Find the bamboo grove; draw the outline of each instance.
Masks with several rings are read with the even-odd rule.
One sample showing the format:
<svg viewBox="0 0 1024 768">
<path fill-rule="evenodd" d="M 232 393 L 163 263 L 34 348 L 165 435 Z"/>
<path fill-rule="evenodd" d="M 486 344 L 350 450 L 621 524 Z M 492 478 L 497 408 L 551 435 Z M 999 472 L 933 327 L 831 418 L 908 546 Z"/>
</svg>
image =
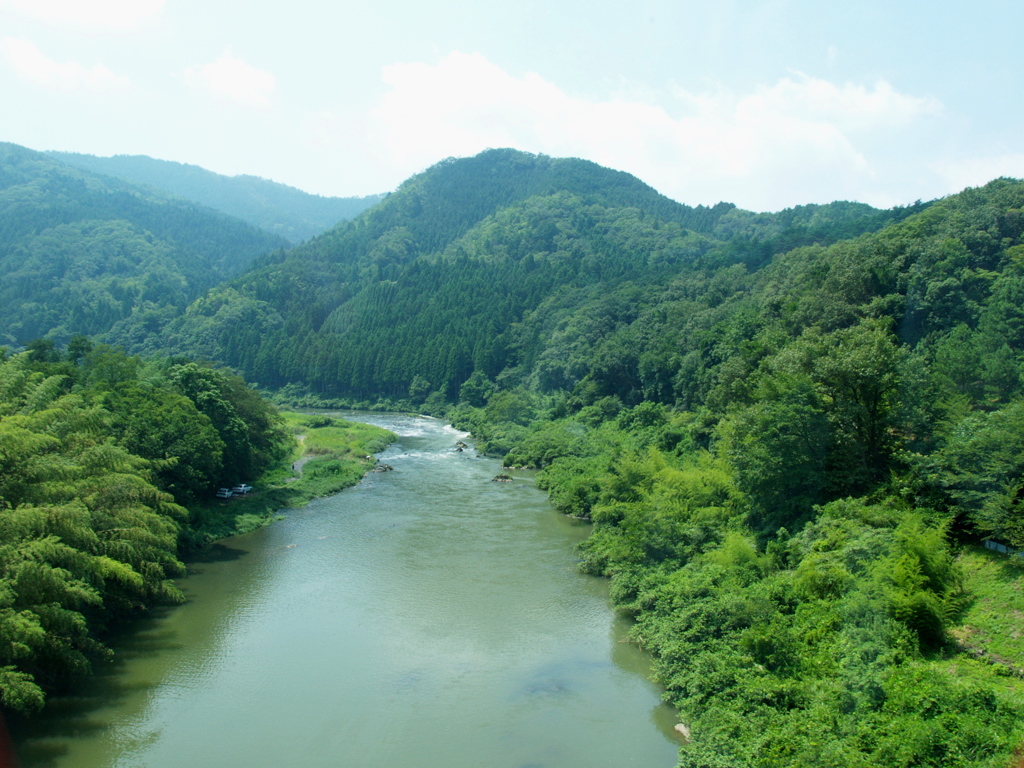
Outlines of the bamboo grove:
<svg viewBox="0 0 1024 768">
<path fill-rule="evenodd" d="M 89 670 L 91 662 L 107 653 L 100 639 L 111 624 L 155 605 L 180 602 L 182 595 L 172 581 L 185 573 L 179 554 L 202 535 L 191 527 L 186 506 L 221 483 L 251 477 L 289 449 L 271 407 L 236 377 L 184 361 L 143 364 L 141 360 L 76 337 L 63 353 L 44 340 L 0 362 L 0 703 L 19 712 L 39 708 L 47 692 L 63 688 Z"/>
</svg>

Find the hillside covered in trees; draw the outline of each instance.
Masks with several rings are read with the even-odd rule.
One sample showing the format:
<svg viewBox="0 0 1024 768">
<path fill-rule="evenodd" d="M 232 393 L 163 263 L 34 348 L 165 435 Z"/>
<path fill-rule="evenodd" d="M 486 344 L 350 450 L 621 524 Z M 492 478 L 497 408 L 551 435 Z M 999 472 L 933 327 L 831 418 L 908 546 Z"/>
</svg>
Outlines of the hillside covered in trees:
<svg viewBox="0 0 1024 768">
<path fill-rule="evenodd" d="M 10 144 L 0 144 L 0 343 L 18 346 L 44 336 L 63 343 L 76 334 L 95 335 L 111 331 L 131 317 L 132 326 L 144 332 L 159 328 L 205 290 L 243 271 L 257 256 L 286 245 L 282 239 L 227 216 L 121 182 L 74 169 L 42 154 Z"/>
<path fill-rule="evenodd" d="M 106 157 L 50 151 L 48 155 L 68 165 L 94 173 L 115 177 L 134 184 L 146 185 L 197 204 L 214 209 L 295 243 L 299 243 L 354 217 L 381 200 L 383 195 L 343 198 L 312 195 L 292 187 L 253 176 L 224 176 L 196 166 L 140 156 L 121 155 Z"/>
<path fill-rule="evenodd" d="M 210 291 L 172 325 L 171 344 L 233 364 L 261 383 L 320 399 L 413 406 L 447 414 L 511 465 L 536 467 L 559 509 L 595 523 L 583 552 L 583 568 L 611 578 L 615 600 L 637 619 L 633 637 L 656 656 L 658 678 L 692 731 L 681 753 L 684 766 L 1005 765 L 1022 738 L 1024 654 L 994 653 L 1000 634 L 974 601 L 979 585 L 964 566 L 985 536 L 1024 547 L 1019 505 L 1024 455 L 1019 429 L 1024 183 L 1006 179 L 935 202 L 886 211 L 846 202 L 757 215 L 726 205 L 693 209 L 669 201 L 633 179 L 584 162 L 496 151 L 430 168 L 362 217 Z M 1003 574 L 1002 611 L 1018 616 L 1020 575 L 1010 562 Z"/>
<path fill-rule="evenodd" d="M 797 248 L 752 271 L 742 263 L 680 276 L 625 322 L 611 324 L 583 356 L 566 343 L 549 358 L 561 367 L 576 359 L 576 384 L 544 394 L 535 364 L 510 390 L 479 376 L 462 387 L 462 404 L 449 415 L 514 465 L 543 468 L 539 480 L 559 509 L 595 523 L 582 552 L 584 570 L 611 577 L 614 600 L 637 620 L 632 637 L 655 654 L 658 678 L 691 730 L 692 740 L 681 751 L 681 766 L 1007 766 L 1024 736 L 1024 655 L 1019 644 L 1024 564 L 978 547 L 985 536 L 1024 547 L 1019 501 L 1024 480 L 1019 323 L 1024 183 L 1002 180 L 935 203 L 903 221 L 853 240 Z M 564 314 L 565 341 L 576 340 L 595 316 Z"/>
<path fill-rule="evenodd" d="M 687 768 L 731 766 L 1006 766 L 1024 741 L 1024 653 L 1019 646 L 1024 564 L 980 548 L 986 538 L 1024 549 L 1020 500 L 1024 493 L 1024 182 L 1003 178 L 942 200 L 885 211 L 846 201 L 758 214 L 726 204 L 693 208 L 670 201 L 634 178 L 584 161 L 491 150 L 471 159 L 445 161 L 410 179 L 375 208 L 293 250 L 268 252 L 242 274 L 208 289 L 181 313 L 149 325 L 130 319 L 106 336 L 136 351 L 185 353 L 227 365 L 294 402 L 424 410 L 453 420 L 509 466 L 534 467 L 557 508 L 595 526 L 581 553 L 584 570 L 610 578 L 615 602 L 636 619 L 632 637 L 655 656 L 657 677 L 690 730 L 680 761 Z"/>
<path fill-rule="evenodd" d="M 774 215 L 755 215 L 728 205 L 691 208 L 667 199 L 631 176 L 579 160 L 537 157 L 509 150 L 492 150 L 470 159 L 447 161 L 407 181 L 384 202 L 357 218 L 288 253 L 267 256 L 243 276 L 209 292 L 152 343 L 225 362 L 266 387 L 300 383 L 331 397 L 404 398 L 412 387 L 451 401 L 474 370 L 492 379 L 536 375 L 542 392 L 576 385 L 575 374 L 545 370 L 541 324 L 553 320 L 551 313 L 593 315 L 592 302 L 622 305 L 607 319 L 614 325 L 632 316 L 680 273 L 702 263 L 707 273 L 732 264 L 759 266 L 775 252 L 801 244 L 833 240 L 875 228 L 909 211 L 881 211 L 850 203 L 806 207 Z M 584 359 L 590 352 L 590 340 L 574 341 Z"/>
</svg>

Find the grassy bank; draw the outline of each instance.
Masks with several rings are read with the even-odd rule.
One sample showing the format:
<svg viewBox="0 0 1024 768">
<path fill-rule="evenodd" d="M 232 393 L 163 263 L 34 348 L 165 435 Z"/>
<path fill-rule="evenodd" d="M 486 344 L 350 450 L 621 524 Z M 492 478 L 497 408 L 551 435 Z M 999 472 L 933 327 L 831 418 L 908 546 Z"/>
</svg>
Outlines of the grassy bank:
<svg viewBox="0 0 1024 768">
<path fill-rule="evenodd" d="M 249 494 L 226 500 L 214 499 L 190 507 L 192 524 L 187 546 L 196 548 L 216 539 L 247 532 L 273 521 L 283 509 L 303 506 L 312 499 L 329 495 L 356 484 L 375 464 L 373 454 L 382 450 L 397 437 L 393 433 L 375 426 L 319 415 L 282 412 L 287 428 L 295 437 L 293 451 L 288 457 L 253 483 L 255 487 Z M 248 478 L 239 478 L 240 482 L 248 482 Z"/>
<path fill-rule="evenodd" d="M 1024 569 L 1024 561 L 1014 556 L 996 553 L 975 545 L 960 554 L 959 563 L 964 575 L 965 589 L 971 599 L 957 626 L 951 629 L 951 633 L 967 652 L 997 667 L 1002 675 L 1013 679 L 1009 686 L 1024 695 L 1024 668 Z"/>
</svg>

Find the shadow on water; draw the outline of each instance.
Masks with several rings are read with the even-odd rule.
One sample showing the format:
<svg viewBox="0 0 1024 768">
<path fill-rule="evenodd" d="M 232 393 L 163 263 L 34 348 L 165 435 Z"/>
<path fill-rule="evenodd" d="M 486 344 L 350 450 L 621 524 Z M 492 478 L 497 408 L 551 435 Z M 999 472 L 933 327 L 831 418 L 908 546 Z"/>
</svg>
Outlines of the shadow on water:
<svg viewBox="0 0 1024 768">
<path fill-rule="evenodd" d="M 191 574 L 194 565 L 221 563 L 238 560 L 248 554 L 248 551 L 220 542 L 215 542 L 193 553 L 188 558 L 186 564 Z"/>
<path fill-rule="evenodd" d="M 110 728 L 110 721 L 102 716 L 103 712 L 140 693 L 156 689 L 157 683 L 134 680 L 126 683 L 121 672 L 130 659 L 142 656 L 156 656 L 168 650 L 180 647 L 168 633 L 158 633 L 149 637 L 139 638 L 123 645 L 115 660 L 95 665 L 95 674 L 73 694 L 50 696 L 44 713 L 35 717 L 7 716 L 22 768 L 50 768 L 69 753 L 71 741 L 98 736 Z"/>
<path fill-rule="evenodd" d="M 195 604 L 192 586 L 208 571 L 216 571 L 222 564 L 234 568 L 252 549 L 236 539 L 215 542 L 191 554 L 187 561 L 188 578 L 178 583 L 186 590 L 186 606 L 167 605 L 154 608 L 143 615 L 121 622 L 106 634 L 103 641 L 114 652 L 110 658 L 94 660 L 90 677 L 78 681 L 63 694 L 50 696 L 43 711 L 31 716 L 8 715 L 9 728 L 21 768 L 55 768 L 69 763 L 69 756 L 79 753 L 74 743 L 85 742 L 100 745 L 110 736 L 112 723 L 141 713 L 152 696 L 166 680 L 168 665 L 181 658 L 190 645 L 201 654 L 205 646 L 196 643 L 196 636 L 210 642 L 216 635 L 216 620 L 230 614 L 230 603 L 221 603 L 219 612 L 192 608 L 190 621 L 182 623 L 182 609 Z M 237 575 L 232 583 L 241 595 L 251 594 L 253 575 L 247 571 L 245 576 Z M 70 759 L 70 764 L 83 765 L 80 755 Z M 108 764 L 104 761 L 85 763 L 98 766 Z"/>
<path fill-rule="evenodd" d="M 616 616 L 611 629 L 611 661 L 618 668 L 642 678 L 650 680 L 655 677 L 653 659 L 630 639 L 629 632 L 633 622 L 620 612 Z M 651 721 L 660 733 L 669 741 L 677 742 L 681 739 L 675 725 L 680 722 L 680 714 L 673 706 L 664 700 L 652 708 L 650 714 Z"/>
<path fill-rule="evenodd" d="M 23 762 L 16 764 L 20 766 L 29 765 L 40 768 L 55 768 L 59 760 L 68 754 L 69 750 L 68 745 L 48 744 L 37 744 L 28 750 L 22 750 L 21 753 Z"/>
<path fill-rule="evenodd" d="M 107 640 L 118 649 L 113 658 L 94 662 L 92 676 L 78 684 L 72 693 L 50 696 L 44 711 L 34 716 L 8 715 L 8 723 L 16 745 L 21 768 L 51 768 L 68 753 L 70 742 L 99 735 L 109 728 L 109 721 L 102 713 L 130 698 L 154 689 L 159 683 L 141 680 L 123 674 L 126 666 L 140 659 L 155 658 L 183 647 L 176 631 L 168 629 L 163 620 L 173 608 L 167 607 L 121 625 Z"/>
</svg>

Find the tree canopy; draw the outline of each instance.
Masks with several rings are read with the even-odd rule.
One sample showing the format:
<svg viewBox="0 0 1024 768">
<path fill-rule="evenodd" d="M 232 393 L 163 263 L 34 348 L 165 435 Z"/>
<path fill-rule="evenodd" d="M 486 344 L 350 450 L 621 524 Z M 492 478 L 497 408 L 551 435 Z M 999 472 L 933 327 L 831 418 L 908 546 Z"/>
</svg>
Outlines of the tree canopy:
<svg viewBox="0 0 1024 768">
<path fill-rule="evenodd" d="M 637 620 L 632 637 L 655 656 L 657 676 L 693 734 L 680 753 L 682 766 L 1003 766 L 1024 739 L 1024 695 L 1015 681 L 1024 659 L 970 644 L 971 576 L 959 564 L 986 537 L 1023 549 L 1024 182 L 1004 178 L 941 200 L 882 211 L 848 201 L 757 215 L 726 204 L 693 208 L 668 200 L 633 177 L 581 161 L 491 149 L 474 158 L 445 161 L 410 179 L 378 205 L 294 250 L 268 252 L 243 273 L 167 308 L 139 297 L 190 295 L 161 257 L 174 251 L 130 225 L 108 219 L 53 222 L 46 236 L 82 245 L 23 244 L 26 266 L 14 280 L 37 305 L 19 304 L 18 323 L 57 312 L 47 298 L 55 274 L 95 274 L 104 287 L 60 327 L 70 334 L 93 322 L 134 351 L 158 351 L 217 361 L 295 401 L 424 410 L 449 417 L 510 466 L 534 467 L 557 508 L 595 526 L 581 549 L 583 569 L 610 578 L 614 601 Z M 243 475 L 275 452 L 274 418 L 236 376 L 184 360 L 146 363 L 77 338 L 62 350 L 39 339 L 3 364 L 5 453 L 20 471 L 3 475 L 6 522 L 60 507 L 60 523 L 26 522 L 11 537 L 44 554 L 10 555 L 7 678 L 13 707 L 31 704 L 37 669 L 22 660 L 51 652 L 41 638 L 61 629 L 55 676 L 80 666 L 90 636 L 73 617 L 126 609 L 148 595 L 174 596 L 165 585 L 175 566 L 160 547 L 180 526 L 175 506 L 224 473 Z M 145 265 L 131 287 L 103 276 L 121 262 Z M 103 243 L 139 235 L 116 259 Z M 133 534 L 119 534 L 129 498 Z M 69 286 L 57 286 L 53 301 L 69 306 Z M 43 182 L 32 182 L 17 194 L 43 196 Z M 96 545 L 77 521 L 95 518 Z M 136 414 L 151 413 L 152 434 Z"/>
<path fill-rule="evenodd" d="M 187 363 L 146 363 L 80 337 L 62 353 L 51 343 L 33 343 L 28 350 L 0 361 L 0 703 L 22 712 L 40 707 L 46 691 L 60 688 L 88 670 L 91 660 L 107 652 L 99 639 L 109 623 L 156 604 L 178 602 L 183 598 L 172 580 L 185 574 L 178 556 L 191 521 L 185 505 L 210 494 L 218 484 L 250 476 L 289 450 L 273 409 L 233 375 Z"/>
</svg>

